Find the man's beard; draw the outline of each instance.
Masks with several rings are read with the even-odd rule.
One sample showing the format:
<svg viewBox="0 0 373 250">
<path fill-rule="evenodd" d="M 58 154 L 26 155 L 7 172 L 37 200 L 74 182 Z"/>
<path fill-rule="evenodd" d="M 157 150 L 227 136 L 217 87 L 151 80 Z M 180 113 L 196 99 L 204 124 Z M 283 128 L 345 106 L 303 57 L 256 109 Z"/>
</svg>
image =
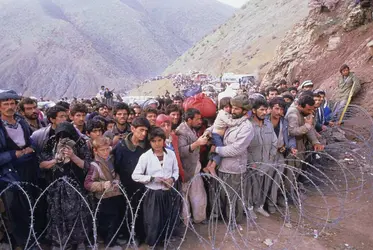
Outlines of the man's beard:
<svg viewBox="0 0 373 250">
<path fill-rule="evenodd" d="M 266 117 L 262 118 L 255 114 L 256 118 L 261 121 L 264 121 L 266 119 L 264 118 Z"/>
<path fill-rule="evenodd" d="M 239 119 L 243 117 L 244 115 L 244 113 L 239 113 L 241 114 L 232 114 L 232 118 L 235 119 Z"/>
<path fill-rule="evenodd" d="M 38 114 L 33 114 L 31 115 L 25 115 L 25 117 L 29 120 L 37 120 L 38 118 Z"/>
</svg>

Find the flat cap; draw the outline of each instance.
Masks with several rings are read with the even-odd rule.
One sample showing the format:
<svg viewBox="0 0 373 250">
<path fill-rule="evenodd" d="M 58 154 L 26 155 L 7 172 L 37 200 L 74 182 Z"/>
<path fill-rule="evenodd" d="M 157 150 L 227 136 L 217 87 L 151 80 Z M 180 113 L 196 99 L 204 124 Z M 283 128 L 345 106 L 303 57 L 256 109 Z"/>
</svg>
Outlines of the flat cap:
<svg viewBox="0 0 373 250">
<path fill-rule="evenodd" d="M 249 110 L 253 107 L 252 106 L 247 96 L 245 95 L 239 95 L 233 98 L 232 98 L 230 102 L 232 106 L 235 106 L 241 108 L 245 110 Z"/>
<path fill-rule="evenodd" d="M 0 90 L 0 100 L 2 101 L 10 99 L 18 100 L 22 98 L 13 90 Z"/>
</svg>

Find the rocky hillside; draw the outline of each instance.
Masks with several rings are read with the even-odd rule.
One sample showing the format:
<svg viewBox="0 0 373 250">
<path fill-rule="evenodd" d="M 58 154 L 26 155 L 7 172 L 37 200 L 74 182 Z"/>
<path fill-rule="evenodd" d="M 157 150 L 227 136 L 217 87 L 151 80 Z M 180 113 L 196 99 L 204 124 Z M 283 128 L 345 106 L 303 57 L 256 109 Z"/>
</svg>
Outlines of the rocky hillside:
<svg viewBox="0 0 373 250">
<path fill-rule="evenodd" d="M 334 8 L 329 12 L 320 12 L 320 8 L 313 9 L 307 18 L 295 26 L 292 30 L 288 32 L 278 48 L 276 56 L 271 66 L 263 80 L 262 85 L 266 86 L 283 79 L 290 81 L 298 78 L 302 81 L 310 79 L 314 82 L 317 87 L 324 89 L 329 92 L 328 96 L 332 98 L 335 92 L 338 80 L 340 66 L 347 63 L 361 80 L 363 84 L 362 90 L 354 101 L 355 103 L 363 106 L 373 115 L 373 90 L 372 86 L 373 82 L 373 52 L 369 52 L 368 44 L 373 40 L 373 34 L 372 9 L 363 9 L 359 6 L 355 6 L 354 1 L 344 0 L 340 0 Z"/>
<path fill-rule="evenodd" d="M 275 54 L 276 48 L 287 31 L 296 23 L 307 16 L 308 12 L 307 0 L 251 0 L 239 10 L 235 14 L 230 20 L 221 26 L 212 33 L 204 38 L 192 48 L 185 53 L 166 69 L 165 74 L 182 72 L 185 73 L 190 70 L 198 70 L 215 75 L 219 75 L 223 72 L 249 73 L 259 69 L 265 70 L 266 66 L 270 63 Z"/>
<path fill-rule="evenodd" d="M 103 85 L 117 89 L 129 89 L 133 83 L 162 72 L 168 65 L 205 35 L 224 22 L 234 13 L 234 9 L 215 0 L 108 0 L 102 1 L 80 0 L 0 0 L 0 88 L 12 88 L 24 94 L 44 97 L 79 96 L 89 96 L 97 92 L 98 86 Z"/>
</svg>

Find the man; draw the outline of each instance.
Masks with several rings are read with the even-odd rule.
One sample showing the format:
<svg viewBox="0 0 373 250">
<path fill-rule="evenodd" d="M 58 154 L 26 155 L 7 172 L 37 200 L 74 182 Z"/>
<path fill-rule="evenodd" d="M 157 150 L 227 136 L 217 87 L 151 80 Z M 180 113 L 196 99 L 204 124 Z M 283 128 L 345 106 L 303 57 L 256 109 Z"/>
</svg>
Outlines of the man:
<svg viewBox="0 0 373 250">
<path fill-rule="evenodd" d="M 334 110 L 332 114 L 332 121 L 337 122 L 339 121 L 341 115 L 343 110 L 347 103 L 350 93 L 352 93 L 352 98 L 356 96 L 356 94 L 360 91 L 361 87 L 360 80 L 356 77 L 354 73 L 350 72 L 350 70 L 349 66 L 345 64 L 341 66 L 340 70 L 341 76 L 338 85 L 337 94 L 335 98 L 336 103 L 334 107 Z"/>
<path fill-rule="evenodd" d="M 298 152 L 296 160 L 289 162 L 292 166 L 301 170 L 302 167 L 301 160 L 305 160 L 306 145 L 309 141 L 313 147 L 314 151 L 320 151 L 324 150 L 324 146 L 320 143 L 316 135 L 316 132 L 314 128 L 314 119 L 313 115 L 315 108 L 315 102 L 312 96 L 304 94 L 300 96 L 296 105 L 292 105 L 289 109 L 285 117 L 287 119 L 289 128 L 289 136 L 294 136 L 296 139 L 296 148 Z M 289 168 L 287 172 L 287 187 L 293 194 L 293 190 L 298 174 L 299 176 L 299 170 L 297 174 Z"/>
<path fill-rule="evenodd" d="M 299 88 L 300 82 L 299 80 L 294 80 L 292 84 L 292 86 L 296 88 L 297 90 Z"/>
<path fill-rule="evenodd" d="M 183 216 L 184 222 L 187 226 L 189 224 L 190 206 L 192 210 L 192 218 L 195 223 L 201 223 L 205 221 L 206 217 L 207 196 L 203 181 L 200 173 L 201 169 L 200 156 L 200 147 L 207 144 L 208 138 L 204 136 L 198 138 L 196 131 L 198 129 L 202 126 L 202 117 L 200 111 L 190 107 L 185 114 L 185 119 L 176 130 L 176 134 L 178 137 L 179 151 L 182 164 L 184 171 L 184 179 L 182 185 L 182 193 L 186 202 L 183 206 Z"/>
<path fill-rule="evenodd" d="M 243 217 L 244 205 L 241 199 L 245 199 L 246 195 L 247 173 L 247 149 L 251 142 L 254 136 L 253 127 L 250 121 L 247 119 L 239 125 L 228 128 L 225 133 L 223 140 L 224 146 L 215 148 L 215 153 L 222 157 L 222 161 L 218 170 L 218 176 L 227 184 L 226 191 L 220 189 L 220 195 L 222 203 L 222 208 L 225 212 L 227 218 L 231 217 L 238 224 L 242 223 Z M 232 107 L 232 119 L 238 119 L 247 116 L 247 112 L 251 109 L 250 101 L 244 94 L 231 99 L 230 103 Z M 231 212 L 230 205 L 235 209 Z M 253 212 L 249 211 L 251 217 Z"/>
<path fill-rule="evenodd" d="M 317 91 L 313 93 L 313 98 L 315 102 L 314 106 L 315 108 L 315 129 L 318 133 L 326 131 L 328 123 L 325 121 L 323 109 L 321 106 L 322 103 L 321 96 Z"/>
<path fill-rule="evenodd" d="M 279 94 L 278 89 L 274 87 L 269 87 L 266 92 L 266 97 L 268 101 L 269 101 L 275 97 Z"/>
<path fill-rule="evenodd" d="M 114 161 L 114 165 L 115 171 L 119 174 L 121 182 L 130 201 L 131 207 L 127 206 L 127 223 L 129 224 L 122 226 L 126 229 L 132 227 L 131 223 L 133 221 L 130 209 L 134 212 L 139 208 L 140 208 L 137 212 L 137 216 L 135 224 L 135 236 L 136 244 L 139 245 L 145 238 L 143 223 L 143 218 L 141 206 L 141 202 L 143 194 L 145 191 L 145 186 L 142 184 L 134 181 L 131 177 L 140 157 L 148 148 L 146 142 L 146 138 L 148 131 L 151 127 L 148 120 L 143 117 L 136 117 L 131 124 L 131 132 L 124 139 L 119 141 L 113 149 L 112 154 Z M 127 231 L 125 236 L 129 238 L 132 231 Z"/>
<path fill-rule="evenodd" d="M 98 94 L 102 102 L 106 102 L 104 95 L 105 93 L 105 86 L 101 86 L 99 90 Z"/>
<path fill-rule="evenodd" d="M 180 107 L 182 107 L 183 102 L 183 98 L 180 96 L 175 96 L 173 99 L 173 104 L 178 105 Z"/>
<path fill-rule="evenodd" d="M 307 91 L 312 91 L 312 90 L 314 86 L 313 82 L 311 80 L 307 80 L 303 82 L 298 89 L 298 90 Z"/>
<path fill-rule="evenodd" d="M 298 93 L 298 91 L 296 87 L 291 87 L 287 90 L 290 92 L 294 99 L 295 99 Z"/>
<path fill-rule="evenodd" d="M 113 99 L 114 95 L 112 91 L 109 90 L 109 88 L 106 88 L 104 94 L 104 98 L 105 96 L 106 103 L 108 106 L 112 106 L 113 104 Z"/>
<path fill-rule="evenodd" d="M 315 91 L 320 95 L 321 101 L 321 105 L 319 109 L 318 110 L 317 114 L 320 118 L 320 120 L 323 120 L 327 126 L 334 127 L 335 123 L 331 121 L 331 113 L 332 113 L 327 100 L 326 97 L 326 92 L 323 90 L 318 89 L 318 90 Z"/>
<path fill-rule="evenodd" d="M 85 135 L 86 134 L 85 121 L 88 110 L 87 106 L 81 103 L 77 103 L 70 108 L 70 119 L 75 128 L 83 135 Z"/>
<path fill-rule="evenodd" d="M 119 103 L 115 105 L 113 112 L 115 123 L 113 130 L 106 133 L 105 132 L 105 136 L 106 136 L 113 140 L 113 145 L 116 145 L 120 139 L 124 139 L 127 134 L 131 132 L 131 129 L 130 124 L 127 123 L 128 116 L 130 111 L 128 105 L 124 103 Z"/>
<path fill-rule="evenodd" d="M 182 112 L 180 108 L 177 104 L 171 104 L 166 107 L 166 115 L 167 115 L 171 118 L 172 128 L 173 131 L 179 126 L 181 122 L 181 118 Z"/>
<path fill-rule="evenodd" d="M 277 138 L 272 125 L 269 120 L 265 119 L 267 114 L 268 104 L 264 99 L 257 99 L 253 104 L 251 121 L 253 126 L 254 136 L 248 148 L 248 162 L 250 169 L 250 179 L 251 181 L 248 185 L 248 200 L 249 210 L 253 210 L 255 205 L 255 211 L 266 217 L 270 216 L 264 209 L 264 205 L 271 186 L 271 177 L 269 177 L 273 172 L 273 165 L 277 150 Z"/>
<path fill-rule="evenodd" d="M 107 118 L 109 114 L 109 110 L 107 105 L 103 103 L 99 104 L 96 108 L 96 112 L 97 111 L 99 115 L 105 118 Z"/>
<path fill-rule="evenodd" d="M 35 144 L 36 150 L 39 154 L 40 153 L 44 147 L 50 137 L 54 135 L 56 127 L 61 123 L 67 120 L 67 111 L 64 107 L 57 105 L 48 109 L 46 113 L 49 124 L 47 127 L 40 129 L 32 133 L 31 138 Z"/>
<path fill-rule="evenodd" d="M 278 91 L 279 91 L 280 94 L 286 91 L 287 91 L 287 84 L 286 80 L 282 79 L 280 82 Z"/>
<path fill-rule="evenodd" d="M 0 190 L 4 190 L 8 185 L 19 181 L 28 183 L 29 185 L 20 184 L 25 191 L 29 194 L 29 198 L 33 203 L 36 196 L 35 189 L 30 184 L 37 185 L 38 171 L 38 163 L 36 155 L 30 140 L 31 130 L 26 121 L 20 116 L 16 114 L 16 100 L 21 99 L 14 90 L 2 90 L 0 93 L 0 111 L 1 115 L 0 128 Z M 34 223 L 30 221 L 30 209 L 23 193 L 16 187 L 12 187 L 3 193 L 2 196 L 7 216 L 10 223 L 7 228 L 14 240 L 15 247 L 27 248 L 31 245 L 26 246 L 26 244 L 30 230 L 29 225 Z"/>
<path fill-rule="evenodd" d="M 271 122 L 275 132 L 277 140 L 277 151 L 274 162 L 275 162 L 276 166 L 270 169 L 269 176 L 272 177 L 270 190 L 267 201 L 268 205 L 268 212 L 272 214 L 276 212 L 276 208 L 278 201 L 280 206 L 285 206 L 283 199 L 278 200 L 278 196 L 279 188 L 282 187 L 282 178 L 285 168 L 285 159 L 287 155 L 291 154 L 295 156 L 297 154 L 295 137 L 289 136 L 288 131 L 288 124 L 286 119 L 284 119 L 284 113 L 287 105 L 283 98 L 277 97 L 272 99 L 269 103 L 270 110 L 270 114 L 268 117 L 269 121 Z"/>
<path fill-rule="evenodd" d="M 143 115 L 149 122 L 151 126 L 155 126 L 156 124 L 156 120 L 158 113 L 158 111 L 156 109 L 148 107 L 149 108 L 147 108 L 143 111 Z"/>
<path fill-rule="evenodd" d="M 42 121 L 38 119 L 39 115 L 39 114 L 36 101 L 30 98 L 24 98 L 19 104 L 19 109 L 21 114 L 25 119 L 29 125 L 32 131 L 33 132 L 41 128 L 46 126 L 46 124 Z"/>
</svg>

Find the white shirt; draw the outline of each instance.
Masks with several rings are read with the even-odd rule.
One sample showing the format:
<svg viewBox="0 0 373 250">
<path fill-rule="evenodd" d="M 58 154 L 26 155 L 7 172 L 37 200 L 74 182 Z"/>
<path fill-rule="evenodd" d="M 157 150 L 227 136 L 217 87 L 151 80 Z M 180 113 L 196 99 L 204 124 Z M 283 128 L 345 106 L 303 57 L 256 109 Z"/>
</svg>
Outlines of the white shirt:
<svg viewBox="0 0 373 250">
<path fill-rule="evenodd" d="M 138 163 L 132 175 L 132 179 L 137 182 L 143 183 L 148 188 L 154 190 L 166 190 L 170 189 L 164 185 L 166 184 L 160 183 L 150 182 L 151 177 L 156 177 L 169 178 L 173 177 L 176 181 L 179 176 L 179 172 L 177 160 L 175 153 L 169 149 L 165 149 L 167 153 L 164 153 L 163 160 L 163 167 L 158 158 L 154 153 L 152 149 L 151 149 L 146 152 L 140 156 Z"/>
</svg>

